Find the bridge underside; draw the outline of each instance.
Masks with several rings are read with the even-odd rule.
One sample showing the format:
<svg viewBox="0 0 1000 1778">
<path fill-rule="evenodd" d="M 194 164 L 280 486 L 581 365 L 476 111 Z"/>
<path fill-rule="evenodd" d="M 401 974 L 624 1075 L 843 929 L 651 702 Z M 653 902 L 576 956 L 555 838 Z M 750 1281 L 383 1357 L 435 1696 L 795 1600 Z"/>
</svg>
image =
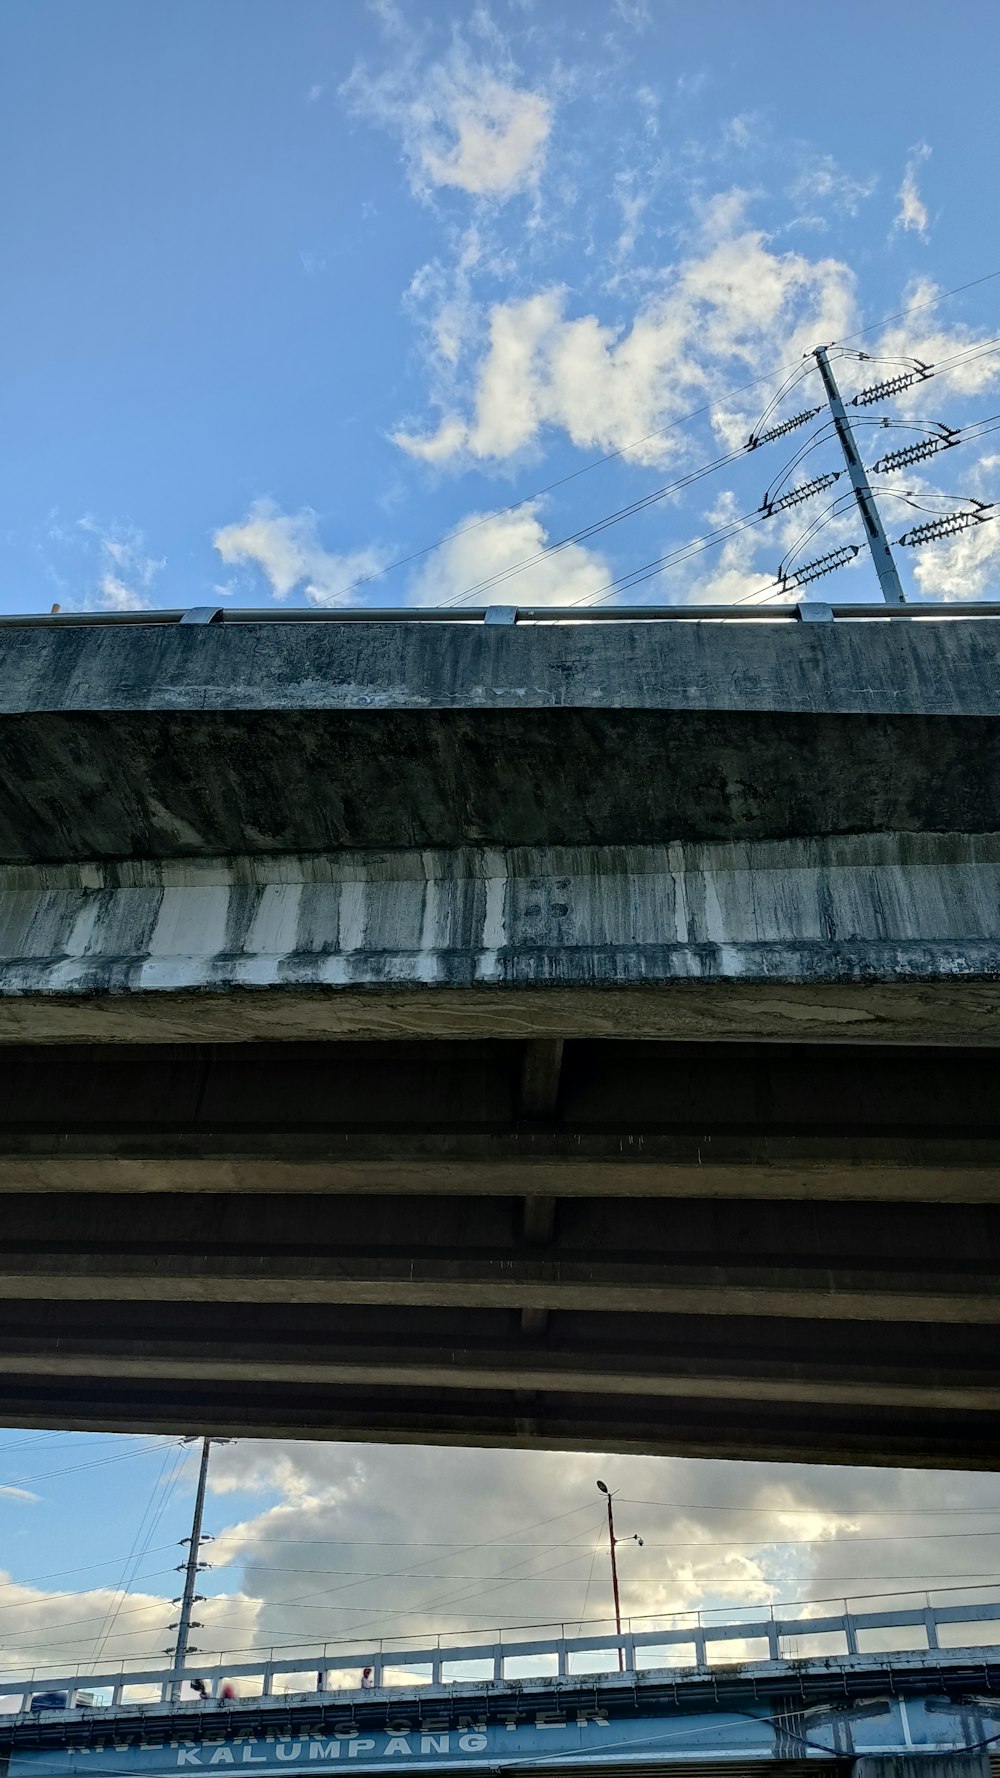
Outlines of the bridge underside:
<svg viewBox="0 0 1000 1778">
<path fill-rule="evenodd" d="M 1000 625 L 992 620 L 937 623 L 510 625 L 276 624 L 0 629 L 0 1423 L 21 1425 L 468 1442 L 965 1467 L 1000 1465 L 1000 1112 Z"/>
<path fill-rule="evenodd" d="M 67 1427 L 452 1442 L 993 1468 L 1000 1457 L 1000 1211 L 995 1049 L 531 1040 L 4 1047 L 0 1107 L 0 1423 Z"/>
</svg>

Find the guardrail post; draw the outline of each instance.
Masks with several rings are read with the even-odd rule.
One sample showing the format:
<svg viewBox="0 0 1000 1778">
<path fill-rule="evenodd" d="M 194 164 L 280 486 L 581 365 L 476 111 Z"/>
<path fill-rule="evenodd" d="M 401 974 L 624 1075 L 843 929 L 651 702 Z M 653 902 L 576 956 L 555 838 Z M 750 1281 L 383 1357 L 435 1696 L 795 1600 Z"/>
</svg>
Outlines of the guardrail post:
<svg viewBox="0 0 1000 1778">
<path fill-rule="evenodd" d="M 940 1649 L 937 1621 L 933 1608 L 928 1606 L 924 1615 L 924 1623 L 928 1649 Z"/>
<path fill-rule="evenodd" d="M 432 1657 L 431 1664 L 431 1685 L 442 1686 L 442 1659 L 439 1651 Z"/>
<path fill-rule="evenodd" d="M 621 1639 L 626 1671 L 634 1673 L 636 1658 L 634 1635 L 627 1635 Z"/>
<path fill-rule="evenodd" d="M 557 1674 L 561 1677 L 567 1676 L 569 1671 L 568 1663 L 569 1653 L 564 1636 L 557 1644 Z"/>
<path fill-rule="evenodd" d="M 768 1659 L 776 1662 L 781 1660 L 781 1651 L 778 1627 L 773 1618 L 767 1625 Z"/>
<path fill-rule="evenodd" d="M 856 1655 L 860 1652 L 858 1643 L 857 1628 L 853 1616 L 845 1611 L 844 1621 L 844 1628 L 848 1655 Z"/>
<path fill-rule="evenodd" d="M 503 1664 L 504 1660 L 504 1652 L 502 1644 L 496 1644 L 493 1649 L 493 1680 L 497 1683 L 502 1683 L 504 1678 Z"/>
<path fill-rule="evenodd" d="M 704 1629 L 698 1628 L 693 1633 L 692 1639 L 695 1649 L 695 1663 L 697 1667 L 703 1668 L 707 1665 L 706 1638 Z"/>
<path fill-rule="evenodd" d="M 261 1695 L 265 1697 L 272 1695 L 275 1675 L 272 1664 L 268 1663 L 263 1669 L 262 1678 L 262 1686 Z"/>
</svg>

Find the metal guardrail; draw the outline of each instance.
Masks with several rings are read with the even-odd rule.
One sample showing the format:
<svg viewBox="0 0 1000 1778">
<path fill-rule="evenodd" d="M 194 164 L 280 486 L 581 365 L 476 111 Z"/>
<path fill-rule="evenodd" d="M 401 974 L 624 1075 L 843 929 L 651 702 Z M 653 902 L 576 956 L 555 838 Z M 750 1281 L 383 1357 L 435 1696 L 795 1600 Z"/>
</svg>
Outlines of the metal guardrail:
<svg viewBox="0 0 1000 1778">
<path fill-rule="evenodd" d="M 902 606 L 854 603 L 832 604 L 804 601 L 758 606 L 696 605 L 621 606 L 598 610 L 586 607 L 512 606 L 465 607 L 287 608 L 280 610 L 265 608 L 200 607 L 118 612 L 67 612 L 0 615 L 0 627 L 55 627 L 189 625 L 208 624 L 225 625 L 309 623 L 446 623 L 500 625 L 566 623 L 577 624 L 665 621 L 759 622 L 872 620 L 907 621 L 922 619 L 952 621 L 957 618 L 1000 618 L 1000 601 L 916 602 Z"/>
<path fill-rule="evenodd" d="M 0 1681 L 0 1697 L 19 1697 L 25 1709 L 33 1693 L 52 1691 L 67 1693 L 67 1708 L 73 1708 L 79 1693 L 109 1691 L 109 1709 L 121 1707 L 124 1691 L 143 1687 L 160 1691 L 159 1702 L 169 1701 L 181 1684 L 197 1678 L 211 1683 L 214 1692 L 222 1679 L 254 1682 L 254 1697 L 266 1699 L 294 1688 L 275 1686 L 286 1675 L 358 1673 L 369 1667 L 373 1688 L 412 1686 L 412 1679 L 393 1677 L 402 1670 L 423 1669 L 428 1676 L 421 1684 L 446 1688 L 455 1682 L 445 1669 L 473 1664 L 489 1666 L 486 1683 L 509 1684 L 508 1662 L 549 1657 L 557 1677 L 568 1677 L 585 1670 L 573 1667 L 574 1656 L 601 1653 L 615 1658 L 620 1647 L 628 1674 L 650 1670 L 636 1659 L 645 1651 L 691 1647 L 694 1659 L 689 1663 L 670 1662 L 671 1667 L 699 1674 L 719 1664 L 708 1659 L 710 1644 L 766 1642 L 768 1662 L 801 1668 L 804 1660 L 785 1651 L 784 1643 L 805 1637 L 842 1635 L 844 1657 L 864 1656 L 860 1643 L 866 1632 L 919 1629 L 926 1638 L 924 1653 L 938 1657 L 943 1651 L 940 1634 L 945 1627 L 1000 1622 L 1000 1602 L 957 1605 L 805 1617 L 763 1617 L 756 1620 L 715 1624 L 696 1623 L 673 1628 L 595 1635 L 459 1645 L 423 1644 L 387 1651 L 383 1643 L 371 1648 L 316 1645 L 293 1658 L 277 1659 L 265 1654 L 250 1662 L 168 1668 L 126 1669 L 124 1665 L 92 1673 L 52 1673 L 33 1670 L 30 1675 Z M 980 1646 L 973 1642 L 961 1645 L 966 1650 Z M 350 1686 L 337 1691 L 349 1697 Z M 825 1662 L 838 1656 L 817 1656 Z"/>
</svg>

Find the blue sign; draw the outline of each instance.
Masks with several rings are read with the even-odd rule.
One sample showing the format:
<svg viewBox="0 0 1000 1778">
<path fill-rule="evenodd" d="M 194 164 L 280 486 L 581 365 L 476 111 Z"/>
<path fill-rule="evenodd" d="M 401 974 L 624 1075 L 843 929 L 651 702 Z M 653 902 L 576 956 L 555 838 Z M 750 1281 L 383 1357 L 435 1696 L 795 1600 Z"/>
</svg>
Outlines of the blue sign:
<svg viewBox="0 0 1000 1778">
<path fill-rule="evenodd" d="M 145 1743 L 137 1736 L 104 1736 L 96 1723 L 94 1743 L 86 1747 L 12 1750 L 8 1778 L 134 1778 L 161 1778 L 178 1773 L 213 1772 L 221 1776 L 239 1769 L 268 1778 L 294 1767 L 317 1774 L 335 1769 L 343 1773 L 396 1766 L 489 1766 L 562 1757 L 570 1761 L 669 1759 L 688 1752 L 769 1756 L 774 1752 L 774 1729 L 761 1710 L 761 1720 L 719 1711 L 696 1716 L 613 1718 L 603 1708 L 526 1708 L 513 1699 L 508 1710 L 492 1708 L 489 1722 L 470 1711 L 396 1715 L 391 1711 L 379 1728 L 348 1718 L 328 1730 L 298 1734 L 240 1731 L 239 1720 L 204 1721 L 204 1735 Z M 146 1733 L 156 1734 L 152 1721 Z"/>
<path fill-rule="evenodd" d="M 434 1769 L 517 1767 L 518 1763 L 575 1764 L 664 1763 L 701 1757 L 829 1759 L 830 1754 L 961 1750 L 1000 1738 L 1000 1704 L 987 1694 L 958 1704 L 939 1696 L 873 1698 L 849 1707 L 820 1704 L 776 1718 L 766 1703 L 748 1698 L 745 1710 L 665 1711 L 657 1716 L 612 1716 L 605 1708 L 565 1706 L 550 1698 L 537 1706 L 513 1695 L 507 1704 L 491 1698 L 489 1720 L 468 1705 L 387 1708 L 377 1725 L 346 1712 L 322 1731 L 284 1733 L 255 1725 L 241 1727 L 241 1709 L 191 1709 L 191 1734 L 156 1739 L 162 1725 L 151 1712 L 140 1731 L 115 1732 L 114 1720 L 92 1719 L 86 1726 L 92 1737 L 87 1746 L 11 1748 L 7 1778 L 174 1778 L 174 1774 L 247 1772 L 249 1778 L 275 1778 L 293 1768 L 320 1776 L 333 1770 L 340 1776 L 416 1766 Z"/>
</svg>

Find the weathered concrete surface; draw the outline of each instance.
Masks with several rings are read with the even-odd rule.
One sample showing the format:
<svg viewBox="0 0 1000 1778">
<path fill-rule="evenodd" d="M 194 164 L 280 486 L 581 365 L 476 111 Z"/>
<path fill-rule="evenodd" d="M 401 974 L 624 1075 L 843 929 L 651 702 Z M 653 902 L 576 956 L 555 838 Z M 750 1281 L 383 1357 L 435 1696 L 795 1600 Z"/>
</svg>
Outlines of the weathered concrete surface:
<svg viewBox="0 0 1000 1778">
<path fill-rule="evenodd" d="M 1000 1206 L 912 1206 L 905 1215 L 880 1205 L 640 1202 L 614 1198 L 560 1203 L 547 1241 L 537 1240 L 512 1199 L 246 1197 L 221 1193 L 191 1206 L 169 1193 L 135 1201 L 123 1217 L 120 1199 L 96 1193 L 84 1198 L 25 1197 L 7 1223 L 0 1266 L 0 1423 L 63 1418 L 67 1425 L 253 1429 L 292 1433 L 680 1451 L 720 1450 L 872 1461 L 992 1466 L 999 1455 L 1000 1401 L 995 1362 L 1000 1239 Z M 549 1319 L 537 1335 L 526 1338 L 522 1313 L 537 1305 Z"/>
<path fill-rule="evenodd" d="M 1000 1464 L 996 1337 L 1000 1298 L 1000 680 L 996 621 L 743 627 L 717 624 L 498 628 L 397 625 L 0 630 L 0 1423 L 296 1434 L 980 1466 Z"/>
<path fill-rule="evenodd" d="M 754 1001 L 755 1034 L 803 1029 L 840 1038 L 866 1032 L 879 1041 L 901 1022 L 906 1036 L 931 1041 L 997 1041 L 1000 988 L 1000 835 L 900 834 L 730 844 L 360 853 L 0 867 L 0 1038 L 154 1033 L 159 1014 L 166 1034 L 203 1035 L 222 997 L 226 1035 L 257 1035 L 262 1014 L 270 1035 L 351 1034 L 360 1019 L 384 1033 L 401 1017 L 411 1027 L 450 1031 L 455 1015 L 480 1034 L 527 1030 L 523 993 L 561 987 L 560 1030 L 566 1034 L 598 1029 L 657 1035 L 715 1034 L 720 1016 L 739 1030 L 739 1001 L 717 994 L 721 982 L 745 987 L 796 984 L 812 993 L 803 1009 L 777 996 L 770 1020 Z M 366 990 L 424 989 L 423 1001 L 398 1014 L 367 1009 Z M 636 986 L 661 992 L 622 1004 L 620 992 Z M 948 1011 L 940 1011 L 928 985 L 948 985 Z M 828 993 L 830 987 L 855 989 L 855 1006 Z M 470 1006 L 462 998 L 473 987 L 494 991 Z M 454 991 L 439 1010 L 429 989 Z M 598 989 L 617 990 L 618 1003 L 597 999 Z M 683 998 L 662 995 L 671 984 L 688 988 Z M 924 984 L 923 1005 L 915 1011 L 912 989 Z M 168 1003 L 184 996 L 187 1015 Z"/>
<path fill-rule="evenodd" d="M 609 625 L 582 621 L 579 626 L 532 624 L 515 627 L 386 623 L 197 626 L 5 628 L 0 634 L 0 713 L 40 712 L 463 709 L 625 709 L 927 715 L 1000 715 L 1000 689 L 996 674 L 1000 618 L 939 622 L 808 625 L 656 621 Z"/>
<path fill-rule="evenodd" d="M 885 831 L 1000 832 L 1000 621 L 771 626 L 674 623 L 503 628 L 380 624 L 0 630 L 0 860 L 16 861 L 325 851 L 342 848 L 652 844 Z"/>
</svg>

